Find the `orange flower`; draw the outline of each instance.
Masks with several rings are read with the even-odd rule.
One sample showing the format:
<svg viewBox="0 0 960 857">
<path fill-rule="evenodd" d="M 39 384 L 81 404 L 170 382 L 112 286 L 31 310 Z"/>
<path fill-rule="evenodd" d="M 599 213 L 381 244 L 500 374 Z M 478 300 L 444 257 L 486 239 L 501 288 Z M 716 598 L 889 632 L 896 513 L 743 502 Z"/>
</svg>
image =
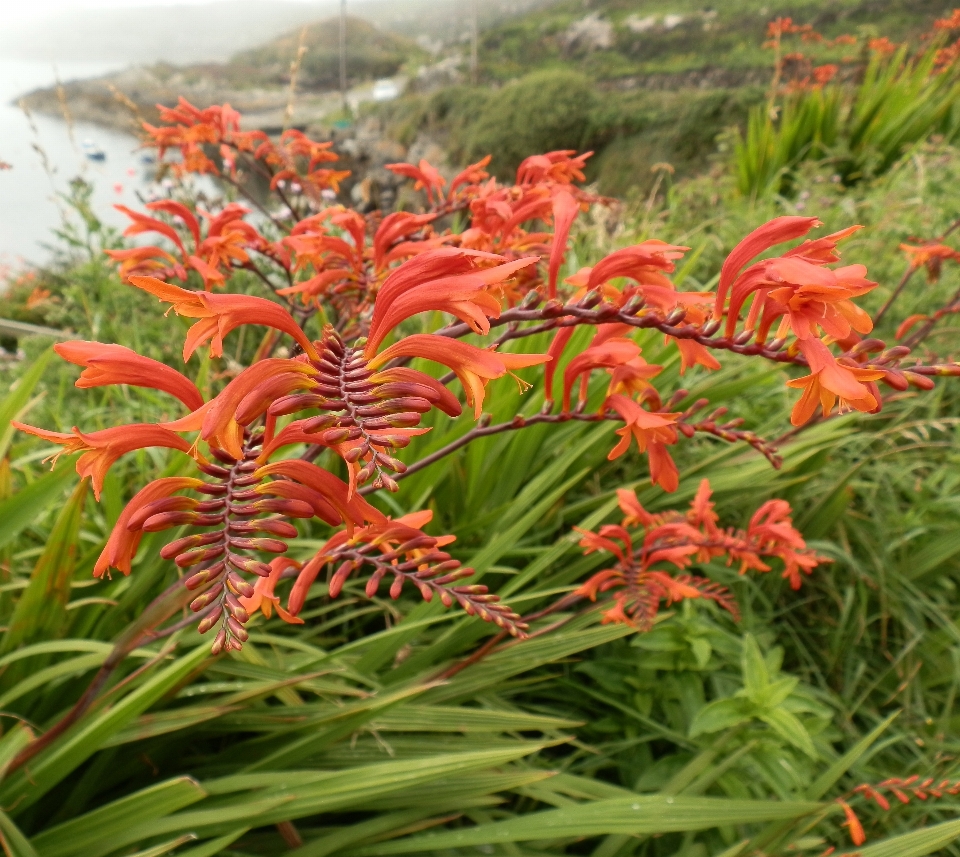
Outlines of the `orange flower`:
<svg viewBox="0 0 960 857">
<path fill-rule="evenodd" d="M 294 459 L 279 461 L 265 465 L 254 472 L 258 478 L 269 475 L 285 477 L 320 494 L 334 507 L 342 520 L 347 526 L 348 532 L 352 532 L 355 525 L 361 525 L 366 521 L 377 523 L 387 520 L 382 513 L 357 494 L 350 495 L 349 486 L 331 473 L 306 461 Z"/>
<path fill-rule="evenodd" d="M 873 382 L 885 376 L 882 371 L 859 368 L 840 364 L 820 339 L 801 340 L 800 347 L 811 368 L 811 375 L 788 381 L 786 386 L 802 389 L 803 393 L 791 412 L 791 423 L 796 426 L 806 423 L 814 414 L 818 404 L 822 407 L 823 416 L 829 415 L 839 397 L 841 412 L 848 407 L 863 412 L 873 412 L 880 407 L 879 395 L 863 382 Z"/>
<path fill-rule="evenodd" d="M 195 413 L 201 424 L 193 423 L 194 428 L 201 428 L 202 439 L 228 452 L 236 459 L 243 458 L 242 442 L 243 428 L 264 413 L 274 400 L 298 390 L 309 389 L 315 382 L 315 369 L 303 361 L 280 358 L 268 358 L 259 361 L 241 372 L 209 403 L 203 414 Z M 178 421 L 176 429 L 188 431 L 186 421 Z"/>
<path fill-rule="evenodd" d="M 211 340 L 210 356 L 218 357 L 223 355 L 223 338 L 237 327 L 247 324 L 258 324 L 278 329 L 294 338 L 312 359 L 319 359 L 316 350 L 306 335 L 287 312 L 274 302 L 253 296 L 228 294 L 217 295 L 187 290 L 151 277 L 131 277 L 130 282 L 135 286 L 156 296 L 163 302 L 171 303 L 174 312 L 184 317 L 200 319 L 188 331 L 183 354 L 185 362 L 205 341 Z"/>
<path fill-rule="evenodd" d="M 378 292 L 364 353 L 370 358 L 390 331 L 405 319 L 421 312 L 436 310 L 450 313 L 465 322 L 478 334 L 488 334 L 490 329 L 488 317 L 499 317 L 500 301 L 484 290 L 509 278 L 520 269 L 536 263 L 537 257 L 526 258 L 489 268 L 476 267 L 476 257 L 502 259 L 488 254 L 445 248 L 426 252 L 403 264 L 390 275 Z"/>
<path fill-rule="evenodd" d="M 195 384 L 182 374 L 160 362 L 140 355 L 125 346 L 84 341 L 69 341 L 54 345 L 54 350 L 68 362 L 85 367 L 76 383 L 77 388 L 88 388 L 116 384 L 125 384 L 161 390 L 175 396 L 192 411 L 203 405 L 203 397 Z"/>
<path fill-rule="evenodd" d="M 603 367 L 615 369 L 629 363 L 639 356 L 640 348 L 630 339 L 615 337 L 597 344 L 593 344 L 571 360 L 567 365 L 564 374 L 563 396 L 561 407 L 563 411 L 569 411 L 572 388 L 578 377 L 581 378 L 580 401 L 586 401 L 589 374 L 593 369 Z M 628 375 L 622 372 L 618 380 L 619 385 L 628 386 Z"/>
<path fill-rule="evenodd" d="M 300 569 L 301 564 L 293 559 L 282 557 L 278 557 L 269 562 L 270 574 L 265 577 L 258 577 L 254 585 L 254 595 L 247 597 L 241 597 L 239 601 L 244 610 L 251 616 L 259 609 L 267 619 L 271 618 L 273 608 L 276 608 L 279 617 L 284 621 L 290 624 L 303 624 L 303 620 L 291 614 L 281 606 L 279 598 L 274 594 L 275 586 L 280 580 L 282 573 L 288 568 Z"/>
<path fill-rule="evenodd" d="M 549 355 L 499 353 L 482 349 L 450 338 L 429 334 L 416 334 L 404 338 L 388 348 L 369 361 L 370 368 L 375 368 L 395 358 L 406 357 L 422 357 L 446 366 L 454 371 L 464 388 L 468 404 L 474 407 L 476 419 L 480 416 L 485 393 L 485 384 L 492 379 L 499 378 L 513 370 L 543 363 L 550 359 Z"/>
<path fill-rule="evenodd" d="M 55 432 L 12 421 L 15 428 L 64 447 L 61 451 L 52 456 L 54 464 L 61 454 L 83 453 L 75 466 L 80 477 L 91 477 L 96 499 L 100 499 L 104 479 L 110 466 L 123 455 L 136 450 L 151 447 L 162 447 L 176 449 L 186 453 L 191 453 L 191 444 L 170 430 L 154 424 L 135 424 L 113 427 L 90 433 L 82 433 L 75 427 L 68 433 Z"/>
<path fill-rule="evenodd" d="M 716 358 L 706 347 L 692 339 L 675 338 L 667 335 L 665 341 L 675 343 L 680 351 L 681 359 L 680 375 L 684 375 L 687 369 L 699 365 L 709 370 L 716 370 L 722 367 Z"/>
<path fill-rule="evenodd" d="M 845 815 L 845 821 L 843 825 L 847 827 L 852 841 L 855 846 L 861 846 L 866 840 L 866 836 L 861 823 L 851 807 L 844 801 L 838 798 L 836 803 L 839 803 Z"/>
<path fill-rule="evenodd" d="M 421 159 L 418 166 L 406 163 L 387 164 L 385 168 L 398 175 L 404 176 L 415 180 L 414 190 L 426 190 L 428 198 L 433 203 L 435 193 L 438 201 L 441 197 L 442 189 L 447 182 L 436 168 L 431 165 L 425 160 Z"/>
<path fill-rule="evenodd" d="M 580 210 L 579 202 L 568 192 L 564 190 L 557 193 L 553 200 L 554 235 L 552 239 L 548 273 L 548 298 L 556 297 L 556 287 L 558 274 L 566 251 L 567 239 L 573 222 Z"/>
<path fill-rule="evenodd" d="M 960 261 L 960 253 L 949 247 L 940 243 L 935 243 L 919 246 L 914 246 L 903 243 L 899 248 L 905 253 L 912 268 L 917 269 L 926 266 L 928 282 L 936 282 L 939 278 L 943 261 L 947 260 Z"/>
<path fill-rule="evenodd" d="M 722 266 L 715 301 L 714 318 L 718 319 L 722 317 L 728 291 L 742 268 L 753 258 L 777 244 L 800 237 L 822 223 L 815 217 L 783 216 L 774 219 L 756 229 L 738 243 L 727 257 Z"/>
<path fill-rule="evenodd" d="M 816 338 L 818 325 L 828 335 L 838 339 L 846 339 L 853 329 L 865 335 L 873 329 L 872 318 L 849 299 L 870 292 L 877 284 L 865 278 L 866 268 L 859 264 L 833 270 L 815 266 L 795 257 L 771 261 L 766 268 L 767 275 L 786 284 L 766 293 L 772 305 L 764 308 L 764 317 L 759 333 L 762 338 L 775 317 L 782 313 L 786 315 L 779 334 L 784 335 L 788 326 L 800 340 Z"/>
<path fill-rule="evenodd" d="M 128 525 L 135 514 L 149 504 L 157 500 L 168 497 L 181 490 L 198 488 L 204 485 L 202 480 L 185 477 L 165 477 L 153 481 L 138 492 L 129 502 L 121 513 L 104 548 L 95 564 L 93 572 L 95 577 L 101 577 L 113 567 L 128 576 L 131 572 L 131 565 L 143 535 L 142 529 L 130 529 Z"/>
<path fill-rule="evenodd" d="M 624 454 L 628 449 L 632 440 L 636 441 L 640 452 L 648 452 L 651 481 L 670 493 L 675 491 L 679 483 L 679 473 L 665 446 L 676 443 L 678 437 L 675 423 L 678 415 L 670 413 L 651 413 L 626 396 L 615 394 L 606 399 L 603 409 L 613 409 L 624 420 L 625 426 L 616 432 L 622 439 L 607 457 L 612 460 Z"/>
<path fill-rule="evenodd" d="M 578 156 L 574 150 L 556 150 L 540 155 L 530 156 L 521 163 L 517 171 L 517 185 L 524 185 L 554 182 L 561 184 L 569 184 L 586 181 L 584 171 L 586 161 L 594 153 L 589 151 Z"/>
</svg>

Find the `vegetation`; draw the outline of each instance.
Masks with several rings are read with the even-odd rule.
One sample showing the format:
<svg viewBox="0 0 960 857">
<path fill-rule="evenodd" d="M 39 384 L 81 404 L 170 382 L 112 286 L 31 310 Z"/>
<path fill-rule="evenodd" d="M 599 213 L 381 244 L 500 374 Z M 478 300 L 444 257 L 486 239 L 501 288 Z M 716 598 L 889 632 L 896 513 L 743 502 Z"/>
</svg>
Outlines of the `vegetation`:
<svg viewBox="0 0 960 857">
<path fill-rule="evenodd" d="M 525 161 L 520 141 L 491 131 L 497 105 L 521 127 L 523 88 L 584 96 L 523 126 L 527 146 L 545 142 L 578 109 L 582 144 L 606 143 L 596 174 L 649 170 L 661 150 L 626 142 L 669 127 L 675 150 L 745 103 L 740 94 L 673 95 L 687 125 L 636 96 L 629 123 L 579 76 L 542 70 L 494 94 L 466 87 L 421 97 L 407 122 L 445 121 L 466 154 L 482 131 L 496 147 L 496 161 L 467 169 L 456 188 L 425 164 L 394 167 L 419 187 L 420 211 L 362 216 L 322 201 L 341 179 L 330 150 L 293 131 L 279 141 L 244 133 L 229 110 L 169 110 L 154 138 L 181 152 L 182 172 L 214 172 L 224 197 L 198 205 L 185 175 L 168 198 L 130 215 L 135 244 L 105 228 L 89 206 L 89 188 L 77 181 L 54 261 L 11 282 L 4 315 L 69 330 L 68 339 L 121 344 L 169 369 L 100 347 L 59 344 L 60 361 L 45 338 L 21 339 L 22 359 L 4 361 L 0 422 L 0 846 L 13 857 L 458 854 L 734 857 L 789 854 L 909 857 L 960 853 L 960 775 L 956 734 L 960 545 L 956 530 L 960 396 L 952 339 L 960 300 L 957 239 L 960 154 L 932 123 L 880 168 L 845 174 L 831 154 L 791 156 L 749 195 L 730 155 L 690 154 L 705 172 L 685 179 L 659 167 L 656 192 L 613 208 L 577 179 L 584 161 L 562 155 Z M 332 478 L 354 479 L 368 502 L 348 542 L 337 510 L 326 523 L 283 501 L 261 511 L 269 539 L 235 548 L 252 561 L 233 589 L 217 587 L 216 556 L 191 564 L 216 529 L 185 496 L 126 527 L 141 488 L 237 465 L 228 426 L 180 425 L 189 454 L 145 444 L 100 469 L 97 433 L 129 425 L 116 444 L 186 413 L 169 392 L 226 403 L 245 444 L 262 443 L 279 376 L 312 347 L 336 363 L 335 336 L 375 355 L 386 347 L 423 376 L 388 430 L 406 443 L 352 451 L 328 392 L 292 391 L 321 397 L 277 407 L 281 430 L 304 418 L 273 462 L 312 460 Z M 875 322 L 869 338 L 805 333 L 802 299 L 785 327 L 770 279 L 740 313 L 730 307 L 761 274 L 783 286 L 792 248 L 819 217 L 814 239 L 862 224 L 842 241 L 843 266 L 869 265 L 868 276 L 833 263 L 838 237 L 808 249 L 803 276 L 838 279 L 812 323 L 836 325 L 835 304 L 868 335 L 845 293 Z M 556 357 L 552 387 L 535 361 L 515 370 L 532 388 L 458 371 L 483 416 L 478 424 L 435 391 L 431 377 L 458 392 L 458 380 L 405 347 L 444 363 L 456 347 L 501 340 L 473 361 L 527 354 Z M 806 420 L 797 386 L 814 341 L 823 342 L 837 371 L 880 374 L 838 413 Z M 675 435 L 645 434 L 647 452 L 609 456 L 625 427 L 608 385 L 628 374 L 640 415 L 677 417 Z M 396 566 L 368 565 L 341 551 L 365 549 L 384 522 L 408 515 L 406 586 Z M 222 344 L 183 364 L 183 333 L 211 340 L 202 313 L 213 306 L 248 314 Z M 453 258 L 463 266 L 427 288 L 414 276 L 389 325 L 378 315 L 400 273 Z M 757 510 L 779 511 L 775 558 L 756 552 Z M 79 462 L 44 465 L 50 439 L 84 453 Z M 496 251 L 511 270 L 459 257 L 455 248 Z M 696 549 L 691 567 L 654 553 L 665 544 Z M 85 433 L 37 441 L 12 424 Z M 889 128 L 914 100 L 882 99 Z M 274 196 L 245 200 L 251 172 Z M 565 343 L 552 322 L 586 318 Z M 715 294 L 735 280 L 709 335 Z M 454 334 L 440 350 L 421 347 L 441 329 Z M 247 378 L 264 397 L 230 398 Z M 268 559 L 282 536 L 292 565 Z M 304 573 L 315 556 L 324 560 L 311 586 Z M 829 98 L 827 88 L 806 91 L 803 104 Z M 163 289 L 151 276 L 181 283 L 184 294 Z M 166 318 L 155 297 L 180 302 Z M 618 561 L 627 534 L 635 549 Z"/>
</svg>

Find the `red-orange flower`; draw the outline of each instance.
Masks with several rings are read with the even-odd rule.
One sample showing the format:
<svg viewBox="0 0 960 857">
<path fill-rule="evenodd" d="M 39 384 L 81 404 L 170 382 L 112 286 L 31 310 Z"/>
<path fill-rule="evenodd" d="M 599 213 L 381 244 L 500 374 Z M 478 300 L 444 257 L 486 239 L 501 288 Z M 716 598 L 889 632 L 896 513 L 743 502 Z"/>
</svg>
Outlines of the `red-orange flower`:
<svg viewBox="0 0 960 857">
<path fill-rule="evenodd" d="M 274 594 L 275 588 L 285 570 L 289 568 L 300 569 L 301 563 L 286 557 L 278 557 L 269 562 L 270 570 L 269 576 L 258 577 L 254 584 L 254 592 L 252 596 L 239 598 L 241 606 L 250 616 L 259 610 L 267 619 L 271 618 L 274 607 L 280 618 L 290 624 L 303 624 L 303 620 L 290 613 L 281 606 L 279 597 Z"/>
<path fill-rule="evenodd" d="M 905 253 L 912 268 L 916 269 L 926 266 L 928 282 L 936 282 L 940 276 L 943 261 L 951 260 L 955 261 L 960 260 L 960 254 L 952 248 L 941 243 L 934 243 L 918 246 L 914 246 L 903 243 L 898 248 Z"/>
<path fill-rule="evenodd" d="M 500 301 L 484 289 L 510 278 L 517 271 L 537 262 L 537 257 L 530 257 L 487 268 L 476 266 L 476 257 L 498 260 L 502 257 L 448 248 L 426 252 L 405 263 L 389 276 L 378 292 L 364 353 L 370 358 L 389 332 L 401 322 L 417 313 L 434 310 L 447 312 L 466 322 L 476 333 L 485 334 L 490 330 L 488 317 L 499 317 Z"/>
<path fill-rule="evenodd" d="M 205 341 L 211 340 L 210 351 L 212 356 L 218 357 L 223 355 L 223 338 L 237 327 L 248 324 L 262 325 L 278 329 L 294 338 L 310 357 L 316 359 L 317 354 L 313 344 L 288 313 L 274 302 L 253 296 L 229 294 L 221 295 L 190 291 L 151 277 L 131 277 L 130 281 L 133 285 L 158 297 L 161 301 L 169 303 L 178 315 L 200 319 L 188 332 L 183 353 L 185 362 Z"/>
<path fill-rule="evenodd" d="M 754 230 L 737 244 L 723 263 L 715 299 L 714 318 L 721 319 L 728 291 L 742 268 L 752 259 L 761 253 L 777 244 L 803 236 L 822 223 L 815 217 L 783 216 L 774 219 Z"/>
<path fill-rule="evenodd" d="M 665 446 L 676 443 L 678 437 L 675 425 L 678 414 L 668 413 L 651 413 L 626 396 L 615 394 L 607 397 L 604 407 L 615 411 L 625 421 L 625 426 L 615 432 L 622 438 L 607 457 L 612 460 L 624 454 L 628 449 L 632 440 L 636 441 L 639 451 L 648 453 L 651 481 L 661 486 L 665 491 L 672 492 L 677 489 L 679 482 L 679 473 Z"/>
<path fill-rule="evenodd" d="M 79 476 L 91 478 L 95 496 L 99 500 L 106 474 L 112 464 L 122 456 L 136 450 L 151 447 L 164 447 L 190 453 L 192 448 L 190 443 L 168 429 L 152 424 L 135 424 L 113 427 L 90 433 L 82 433 L 75 426 L 70 433 L 55 432 L 13 421 L 11 425 L 20 430 L 64 447 L 52 457 L 54 462 L 63 454 L 83 453 L 77 462 L 76 469 Z"/>
<path fill-rule="evenodd" d="M 803 393 L 791 412 L 791 422 L 798 426 L 807 422 L 814 414 L 819 404 L 825 416 L 829 415 L 839 397 L 841 412 L 848 407 L 863 412 L 874 412 L 880 405 L 878 393 L 865 383 L 880 380 L 885 372 L 845 365 L 837 361 L 824 343 L 818 339 L 801 340 L 800 347 L 810 366 L 811 375 L 788 381 L 786 386 L 802 389 Z"/>
<path fill-rule="evenodd" d="M 414 190 L 425 190 L 430 201 L 434 201 L 434 196 L 440 199 L 446 181 L 436 168 L 431 165 L 425 160 L 421 159 L 418 166 L 406 163 L 387 164 L 385 168 L 392 172 L 415 180 Z"/>
<path fill-rule="evenodd" d="M 76 383 L 77 388 L 90 388 L 107 385 L 124 384 L 161 390 L 175 396 L 192 411 L 200 407 L 204 400 L 194 383 L 185 376 L 163 363 L 140 355 L 124 346 L 77 340 L 56 344 L 53 349 L 62 357 L 73 364 L 85 367 Z"/>
<path fill-rule="evenodd" d="M 369 361 L 369 367 L 375 368 L 395 358 L 406 357 L 422 357 L 446 366 L 454 371 L 464 388 L 468 405 L 473 406 L 476 419 L 481 415 L 486 383 L 490 380 L 499 378 L 513 370 L 543 363 L 550 359 L 548 355 L 500 353 L 481 349 L 458 340 L 430 334 L 417 334 L 406 337 L 389 347 Z"/>
<path fill-rule="evenodd" d="M 101 577 L 113 567 L 128 576 L 131 572 L 131 565 L 143 535 L 143 530 L 138 528 L 131 529 L 128 525 L 135 514 L 149 504 L 182 490 L 195 489 L 204 485 L 202 480 L 186 477 L 166 477 L 152 481 L 135 495 L 122 511 L 101 554 L 95 564 L 93 572 L 94 576 Z"/>
</svg>

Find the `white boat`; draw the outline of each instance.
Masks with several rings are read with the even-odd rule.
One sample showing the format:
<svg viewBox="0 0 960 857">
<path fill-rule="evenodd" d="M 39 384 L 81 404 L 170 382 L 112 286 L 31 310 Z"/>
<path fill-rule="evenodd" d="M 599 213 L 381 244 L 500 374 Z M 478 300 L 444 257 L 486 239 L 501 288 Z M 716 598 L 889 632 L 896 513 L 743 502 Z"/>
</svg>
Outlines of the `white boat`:
<svg viewBox="0 0 960 857">
<path fill-rule="evenodd" d="M 81 145 L 81 151 L 89 160 L 98 161 L 106 161 L 106 152 L 92 140 L 86 138 Z"/>
<path fill-rule="evenodd" d="M 372 94 L 373 100 L 379 102 L 389 101 L 394 99 L 401 93 L 398 85 L 394 80 L 388 79 L 382 79 L 376 81 L 373 87 Z"/>
</svg>

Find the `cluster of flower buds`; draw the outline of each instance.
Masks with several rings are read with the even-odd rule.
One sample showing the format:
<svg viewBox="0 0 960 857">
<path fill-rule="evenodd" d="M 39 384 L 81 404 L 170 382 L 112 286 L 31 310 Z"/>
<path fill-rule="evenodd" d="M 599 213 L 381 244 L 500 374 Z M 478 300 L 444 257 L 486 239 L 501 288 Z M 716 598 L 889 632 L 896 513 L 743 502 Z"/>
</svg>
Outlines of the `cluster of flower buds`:
<svg viewBox="0 0 960 857">
<path fill-rule="evenodd" d="M 770 500 L 757 509 L 745 530 L 719 527 L 708 481 L 703 479 L 687 513 L 649 514 L 631 490 L 618 490 L 619 505 L 624 517 L 621 525 L 604 525 L 597 533 L 582 531 L 581 545 L 587 553 L 603 550 L 617 559 L 615 566 L 597 572 L 576 592 L 595 601 L 602 594 L 613 592 L 612 603 L 604 611 L 605 621 L 627 622 L 644 631 L 653 625 L 662 602 L 669 604 L 686 599 L 711 600 L 737 618 L 738 612 L 735 600 L 729 590 L 709 578 L 664 570 L 665 565 L 682 571 L 692 565 L 725 557 L 727 565 L 739 562 L 741 575 L 748 570 L 770 572 L 769 560 L 778 560 L 783 566 L 783 575 L 795 590 L 801 586 L 801 572 L 808 574 L 820 564 L 831 561 L 807 548 L 802 536 L 791 524 L 789 504 L 781 500 Z M 633 530 L 641 529 L 639 545 Z"/>
</svg>

